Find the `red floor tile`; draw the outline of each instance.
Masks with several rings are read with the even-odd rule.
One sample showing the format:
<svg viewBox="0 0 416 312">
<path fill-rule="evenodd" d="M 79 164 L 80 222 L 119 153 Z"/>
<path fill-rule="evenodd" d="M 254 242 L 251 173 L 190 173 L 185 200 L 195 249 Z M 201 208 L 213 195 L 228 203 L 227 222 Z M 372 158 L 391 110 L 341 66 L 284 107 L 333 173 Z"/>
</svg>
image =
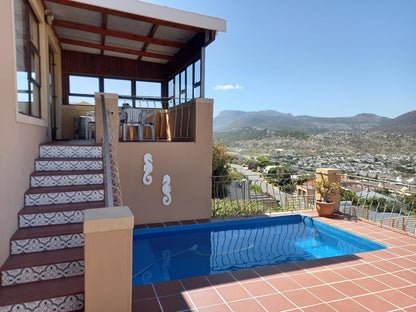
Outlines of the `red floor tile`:
<svg viewBox="0 0 416 312">
<path fill-rule="evenodd" d="M 220 296 L 217 293 L 214 289 L 203 289 L 205 290 L 189 291 L 188 294 L 194 304 L 197 308 L 207 306 L 224 303 Z"/>
<path fill-rule="evenodd" d="M 291 280 L 292 279 L 297 283 L 303 287 L 309 287 L 319 285 L 323 284 L 322 283 L 322 281 L 321 281 L 312 275 L 312 274 L 307 273 L 305 274 L 300 274 L 291 276 Z"/>
<path fill-rule="evenodd" d="M 383 312 L 384 311 L 390 311 L 398 308 L 377 296 L 372 294 L 371 294 L 363 296 L 357 297 L 353 299 L 371 311 Z"/>
<path fill-rule="evenodd" d="M 230 308 L 225 304 L 219 304 L 221 305 L 216 305 L 203 308 L 199 308 L 198 311 L 199 312 L 231 312 Z"/>
<path fill-rule="evenodd" d="M 388 289 L 388 286 L 387 286 L 380 282 L 370 277 L 369 277 L 361 279 L 355 280 L 354 279 L 354 283 L 370 292 L 375 292 L 382 291 Z"/>
<path fill-rule="evenodd" d="M 224 299 L 225 301 L 229 302 L 239 300 L 250 297 L 249 293 L 241 286 L 237 284 L 234 285 L 221 287 L 216 288 L 216 289 Z"/>
<path fill-rule="evenodd" d="M 209 282 L 204 276 L 199 276 L 201 277 L 198 277 L 183 279 L 182 282 L 183 285 L 186 290 L 194 290 L 206 287 L 210 287 L 210 283 Z"/>
<path fill-rule="evenodd" d="M 304 289 L 300 289 L 298 290 L 283 292 L 283 295 L 299 307 L 303 307 L 322 303 L 321 300 L 306 290 Z"/>
<path fill-rule="evenodd" d="M 185 311 L 190 310 L 195 307 L 193 307 L 192 303 L 186 295 L 184 293 L 183 295 L 179 294 L 180 295 L 174 295 L 162 297 L 159 298 L 160 304 L 162 305 L 163 311 L 164 312 L 170 312 Z"/>
<path fill-rule="evenodd" d="M 329 305 L 327 304 L 319 304 L 314 306 L 303 308 L 302 309 L 303 312 L 335 312 L 336 310 Z"/>
<path fill-rule="evenodd" d="M 257 298 L 257 299 L 264 308 L 269 312 L 274 312 L 274 311 L 278 312 L 295 308 L 297 307 L 281 294 L 273 294 L 271 295 L 264 296 Z"/>
<path fill-rule="evenodd" d="M 410 282 L 403 279 L 402 279 L 394 274 L 384 274 L 373 278 L 393 288 L 398 288 L 406 286 L 410 284 Z"/>
<path fill-rule="evenodd" d="M 380 266 L 375 267 L 374 265 L 370 264 L 362 264 L 354 266 L 354 269 L 363 273 L 369 276 L 378 275 L 380 274 L 387 273 L 378 267 Z"/>
<path fill-rule="evenodd" d="M 332 283 L 344 280 L 344 278 L 340 275 L 330 270 L 324 270 L 326 271 L 321 271 L 313 272 L 312 275 L 321 280 L 327 283 Z"/>
<path fill-rule="evenodd" d="M 416 284 L 416 273 L 412 271 L 406 270 L 404 271 L 397 272 L 393 275 L 395 275 L 410 282 L 411 283 Z"/>
<path fill-rule="evenodd" d="M 369 311 L 371 310 L 367 309 L 358 303 L 350 299 L 343 299 L 345 300 L 335 301 L 328 304 L 334 308 L 336 309 L 334 310 L 341 311 L 352 311 L 356 312 L 363 311 Z"/>
<path fill-rule="evenodd" d="M 321 286 L 316 286 L 308 288 L 308 290 L 323 301 L 323 302 L 327 302 L 341 299 L 345 298 L 345 295 L 340 293 L 340 292 L 328 285 L 319 285 Z"/>
<path fill-rule="evenodd" d="M 368 291 L 357 285 L 354 282 L 350 281 L 343 281 L 343 282 L 331 284 L 332 288 L 333 287 L 342 293 L 350 297 L 361 295 L 368 293 Z"/>
<path fill-rule="evenodd" d="M 253 299 L 246 299 L 246 300 L 229 303 L 230 308 L 234 311 L 243 312 L 261 312 L 266 311 L 262 306 Z"/>
<path fill-rule="evenodd" d="M 157 299 L 143 299 L 145 300 L 135 301 L 132 304 L 132 312 L 140 312 L 144 311 L 149 312 L 162 312 L 162 311 L 158 302 Z"/>
<path fill-rule="evenodd" d="M 245 289 L 254 297 L 276 293 L 276 290 L 266 282 L 264 281 L 257 281 L 253 282 L 249 282 L 245 283 L 242 284 Z"/>
<path fill-rule="evenodd" d="M 265 278 L 270 278 L 274 276 L 279 276 L 277 275 L 283 274 L 274 266 L 263 266 L 265 267 L 260 267 L 252 269 L 257 273 Z"/>
<path fill-rule="evenodd" d="M 165 282 L 154 284 L 154 285 L 156 292 L 159 297 L 163 296 L 179 294 L 180 293 L 184 290 L 180 282 L 181 281 L 167 281 L 169 282 Z"/>
<path fill-rule="evenodd" d="M 337 268 L 333 269 L 334 272 L 342 276 L 347 280 L 361 278 L 366 276 L 366 275 L 352 268 L 348 267 L 343 267 L 341 268 Z"/>
<path fill-rule="evenodd" d="M 267 281 L 274 287 L 281 292 L 286 291 L 298 289 L 302 288 L 301 287 L 301 286 L 290 278 L 288 277 L 277 277 L 279 278 L 268 279 Z"/>
<path fill-rule="evenodd" d="M 416 305 L 416 299 L 405 294 L 399 291 L 393 289 L 389 289 L 389 290 L 377 293 L 377 297 L 378 296 L 387 301 L 401 308 L 404 308 L 410 306 Z"/>
<path fill-rule="evenodd" d="M 141 286 L 136 286 L 132 288 L 132 301 L 140 300 L 145 299 L 154 298 L 157 296 L 156 295 L 153 289 L 152 285 L 143 285 Z"/>
</svg>

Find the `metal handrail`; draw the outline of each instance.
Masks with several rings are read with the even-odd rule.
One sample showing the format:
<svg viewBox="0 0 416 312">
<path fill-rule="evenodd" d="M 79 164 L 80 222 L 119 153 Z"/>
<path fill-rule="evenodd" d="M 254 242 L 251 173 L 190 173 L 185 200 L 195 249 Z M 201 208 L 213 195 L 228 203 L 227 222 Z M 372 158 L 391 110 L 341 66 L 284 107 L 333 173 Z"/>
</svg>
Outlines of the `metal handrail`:
<svg viewBox="0 0 416 312">
<path fill-rule="evenodd" d="M 103 140 L 104 158 L 105 180 L 106 199 L 105 199 L 107 207 L 114 207 L 114 200 L 112 184 L 111 168 L 110 149 L 109 144 L 108 129 L 107 122 L 106 109 L 105 98 L 103 94 L 101 94 L 102 115 L 103 121 Z"/>
</svg>

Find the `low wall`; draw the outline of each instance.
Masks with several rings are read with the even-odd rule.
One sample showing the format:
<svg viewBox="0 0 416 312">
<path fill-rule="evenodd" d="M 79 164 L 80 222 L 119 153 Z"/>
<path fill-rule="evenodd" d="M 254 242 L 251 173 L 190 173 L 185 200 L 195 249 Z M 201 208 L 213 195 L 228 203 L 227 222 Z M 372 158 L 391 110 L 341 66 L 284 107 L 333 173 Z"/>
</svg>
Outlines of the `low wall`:
<svg viewBox="0 0 416 312">
<path fill-rule="evenodd" d="M 119 168 L 123 200 L 124 205 L 129 206 L 135 217 L 135 224 L 179 220 L 209 218 L 211 213 L 211 178 L 212 156 L 212 125 L 213 101 L 209 99 L 195 99 L 195 142 L 118 142 L 118 152 Z M 171 202 L 168 206 L 163 204 L 162 182 L 165 175 L 170 175 Z M 152 170 L 149 175 L 153 178 L 150 185 L 143 184 L 144 167 L 145 163 L 144 158 L 145 154 L 150 154 L 152 158 L 151 166 Z"/>
</svg>

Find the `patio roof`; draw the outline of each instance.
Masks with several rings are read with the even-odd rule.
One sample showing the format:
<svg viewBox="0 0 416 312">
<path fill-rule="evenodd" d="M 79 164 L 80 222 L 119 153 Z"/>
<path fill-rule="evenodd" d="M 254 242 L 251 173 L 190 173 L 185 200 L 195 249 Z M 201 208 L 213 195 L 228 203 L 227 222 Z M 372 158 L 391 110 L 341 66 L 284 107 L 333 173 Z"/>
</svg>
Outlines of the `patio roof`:
<svg viewBox="0 0 416 312">
<path fill-rule="evenodd" d="M 205 38 L 205 47 L 215 39 L 217 31 L 226 32 L 226 21 L 222 19 L 180 10 L 144 2 L 135 0 L 110 1 L 94 0 L 44 0 L 44 5 L 47 10 L 48 22 L 51 23 L 63 50 L 74 51 L 99 55 L 105 55 L 163 64 L 169 63 L 180 50 L 189 47 L 192 43 L 192 39 L 198 34 L 203 34 Z"/>
</svg>

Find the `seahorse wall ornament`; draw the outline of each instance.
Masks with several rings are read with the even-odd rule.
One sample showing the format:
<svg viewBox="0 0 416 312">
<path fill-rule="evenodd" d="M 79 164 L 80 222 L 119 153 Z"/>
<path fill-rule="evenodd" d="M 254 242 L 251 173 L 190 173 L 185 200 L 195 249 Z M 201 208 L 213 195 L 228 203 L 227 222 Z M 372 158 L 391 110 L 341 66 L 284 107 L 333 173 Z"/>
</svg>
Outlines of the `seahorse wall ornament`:
<svg viewBox="0 0 416 312">
<path fill-rule="evenodd" d="M 150 176 L 150 172 L 151 174 L 153 170 L 152 160 L 152 156 L 150 153 L 146 153 L 144 156 L 144 161 L 143 172 L 144 170 L 143 179 L 143 183 L 146 185 L 150 185 L 152 182 L 152 176 Z"/>
<path fill-rule="evenodd" d="M 172 200 L 171 196 L 170 192 L 171 193 L 170 177 L 169 175 L 165 175 L 163 176 L 162 185 L 162 192 L 164 195 L 162 201 L 165 206 L 169 206 L 170 205 Z"/>
</svg>

